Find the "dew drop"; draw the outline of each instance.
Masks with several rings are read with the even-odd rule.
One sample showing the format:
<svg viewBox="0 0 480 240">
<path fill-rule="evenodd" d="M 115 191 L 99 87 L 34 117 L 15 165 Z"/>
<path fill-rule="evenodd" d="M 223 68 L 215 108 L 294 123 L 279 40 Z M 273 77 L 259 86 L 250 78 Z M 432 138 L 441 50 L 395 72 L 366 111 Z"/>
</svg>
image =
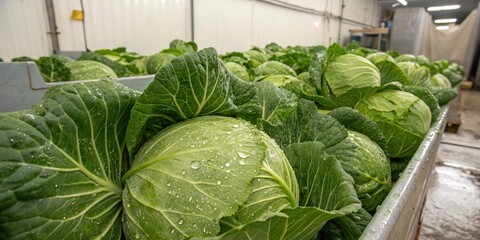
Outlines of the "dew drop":
<svg viewBox="0 0 480 240">
<path fill-rule="evenodd" d="M 189 147 L 194 148 L 196 146 L 193 144 Z"/>
<path fill-rule="evenodd" d="M 128 203 L 127 206 L 129 209 L 131 207 L 130 203 Z"/>
<path fill-rule="evenodd" d="M 230 167 L 231 165 L 230 161 L 229 163 L 228 161 L 225 165 L 226 167 Z"/>
<path fill-rule="evenodd" d="M 166 185 L 169 187 L 171 186 L 171 182 L 169 180 L 169 183 L 168 181 Z"/>
<path fill-rule="evenodd" d="M 237 124 L 232 125 L 233 128 L 238 128 L 240 126 Z"/>
<path fill-rule="evenodd" d="M 192 200 L 192 196 L 190 196 L 188 200 L 190 203 Z"/>
<path fill-rule="evenodd" d="M 195 170 L 200 168 L 200 163 L 197 161 L 192 161 L 191 164 L 191 168 Z"/>
<path fill-rule="evenodd" d="M 58 184 L 55 184 L 55 188 L 58 188 Z"/>
<path fill-rule="evenodd" d="M 216 181 L 217 185 L 221 185 L 222 184 L 222 180 L 218 180 Z"/>
<path fill-rule="evenodd" d="M 176 198 L 180 198 L 180 194 L 179 196 L 177 193 Z"/>
<path fill-rule="evenodd" d="M 193 224 L 193 227 L 196 228 L 197 226 L 197 224 Z"/>
<path fill-rule="evenodd" d="M 230 173 L 232 171 L 228 169 L 228 170 L 225 171 L 228 173 Z"/>
<path fill-rule="evenodd" d="M 186 169 L 183 169 L 181 172 L 182 175 L 186 175 L 187 171 Z"/>
<path fill-rule="evenodd" d="M 183 224 L 183 219 L 180 219 L 178 222 L 179 225 Z"/>
<path fill-rule="evenodd" d="M 246 154 L 242 152 L 238 152 L 238 156 L 243 159 L 248 158 L 248 154 L 247 156 Z"/>
<path fill-rule="evenodd" d="M 241 159 L 239 162 L 239 164 L 243 166 L 243 165 L 247 165 L 246 164 L 245 160 Z"/>
</svg>

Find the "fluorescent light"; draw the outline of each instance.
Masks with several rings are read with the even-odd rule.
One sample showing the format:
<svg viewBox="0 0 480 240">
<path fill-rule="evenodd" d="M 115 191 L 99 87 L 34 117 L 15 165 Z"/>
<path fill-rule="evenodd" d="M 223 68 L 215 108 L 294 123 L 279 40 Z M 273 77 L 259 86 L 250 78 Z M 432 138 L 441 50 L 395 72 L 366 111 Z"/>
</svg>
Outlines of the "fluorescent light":
<svg viewBox="0 0 480 240">
<path fill-rule="evenodd" d="M 462 6 L 458 5 L 447 5 L 443 6 L 437 6 L 429 7 L 428 6 L 427 11 L 434 11 L 451 10 L 458 9 Z"/>
<path fill-rule="evenodd" d="M 396 0 L 404 6 L 406 6 L 408 4 L 406 0 Z"/>
<path fill-rule="evenodd" d="M 433 21 L 436 23 L 454 23 L 458 20 L 456 18 L 452 18 L 450 19 L 437 19 Z"/>
<path fill-rule="evenodd" d="M 447 25 L 444 25 L 440 26 L 436 26 L 436 29 L 439 30 L 448 30 L 449 28 L 449 26 Z"/>
</svg>

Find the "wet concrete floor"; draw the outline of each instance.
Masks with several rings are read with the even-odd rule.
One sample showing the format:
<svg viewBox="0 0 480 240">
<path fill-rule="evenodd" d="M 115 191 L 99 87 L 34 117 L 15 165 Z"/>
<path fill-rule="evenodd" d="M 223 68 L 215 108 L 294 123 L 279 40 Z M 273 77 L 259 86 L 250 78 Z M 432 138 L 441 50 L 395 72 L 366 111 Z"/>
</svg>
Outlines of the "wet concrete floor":
<svg viewBox="0 0 480 240">
<path fill-rule="evenodd" d="M 456 239 L 454 240 L 480 239 L 480 91 L 462 91 L 461 99 L 463 103 L 463 110 L 461 116 L 462 121 L 459 129 L 457 133 L 443 133 L 442 140 L 437 155 L 436 164 L 433 172 L 430 178 L 429 187 L 423 212 L 419 240 L 445 240 Z"/>
</svg>

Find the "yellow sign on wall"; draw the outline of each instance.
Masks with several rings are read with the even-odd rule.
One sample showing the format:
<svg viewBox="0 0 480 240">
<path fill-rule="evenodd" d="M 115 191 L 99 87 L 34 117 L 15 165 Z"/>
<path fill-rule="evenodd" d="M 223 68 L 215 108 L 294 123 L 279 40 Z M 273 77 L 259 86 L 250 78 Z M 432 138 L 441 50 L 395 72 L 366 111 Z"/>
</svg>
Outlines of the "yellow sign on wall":
<svg viewBox="0 0 480 240">
<path fill-rule="evenodd" d="M 73 10 L 72 12 L 71 19 L 74 20 L 82 21 L 83 19 L 83 11 L 79 10 Z"/>
</svg>

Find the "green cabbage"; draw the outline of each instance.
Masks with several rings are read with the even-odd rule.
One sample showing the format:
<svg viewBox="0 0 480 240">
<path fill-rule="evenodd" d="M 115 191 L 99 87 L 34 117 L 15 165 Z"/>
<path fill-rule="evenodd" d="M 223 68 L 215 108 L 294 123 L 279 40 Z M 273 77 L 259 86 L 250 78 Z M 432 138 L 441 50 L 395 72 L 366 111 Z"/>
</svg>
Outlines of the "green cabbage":
<svg viewBox="0 0 480 240">
<path fill-rule="evenodd" d="M 439 73 L 438 73 L 434 75 L 433 75 L 430 80 L 430 87 L 446 88 L 447 89 L 452 87 L 452 85 L 448 78 L 443 75 Z"/>
<path fill-rule="evenodd" d="M 355 156 L 352 160 L 347 162 L 341 161 L 342 166 L 346 172 L 352 176 L 355 182 L 355 188 L 359 198 L 362 203 L 362 208 L 368 211 L 374 211 L 379 204 L 381 204 L 384 199 L 387 195 L 390 189 L 391 173 L 389 160 L 382 149 L 373 141 L 365 135 L 355 131 L 349 130 L 348 133 L 348 138 L 356 145 L 356 149 L 351 153 Z"/>
<path fill-rule="evenodd" d="M 386 61 L 395 62 L 395 61 L 391 56 L 386 53 L 380 52 L 375 52 L 377 53 L 373 53 L 366 56 L 367 59 L 373 63 L 376 64 L 381 61 Z"/>
<path fill-rule="evenodd" d="M 250 76 L 246 68 L 243 66 L 235 62 L 225 62 L 225 67 L 236 76 L 245 81 L 250 81 Z"/>
<path fill-rule="evenodd" d="M 406 92 L 394 90 L 386 90 L 371 95 L 361 100 L 355 108 L 360 112 L 368 117 L 377 123 L 380 129 L 387 140 L 387 145 L 390 156 L 395 158 L 404 157 L 411 157 L 415 152 L 422 141 L 430 126 L 432 116 L 429 107 L 420 99 L 412 94 Z"/>
<path fill-rule="evenodd" d="M 288 66 L 280 62 L 274 61 L 268 61 L 258 66 L 255 70 L 255 75 L 258 76 L 262 76 L 281 75 L 285 75 L 296 76 L 296 74 L 294 70 Z"/>
<path fill-rule="evenodd" d="M 345 54 L 336 58 L 326 66 L 324 76 L 331 90 L 335 96 L 339 96 L 354 88 L 371 87 L 380 86 L 380 73 L 376 66 L 366 59 L 362 57 L 352 54 Z"/>
<path fill-rule="evenodd" d="M 430 77 L 430 72 L 428 68 L 424 66 L 420 66 L 420 65 L 414 62 L 410 62 L 406 61 L 408 62 L 401 62 L 397 64 L 404 72 L 407 76 L 408 80 L 409 80 L 407 85 L 418 86 L 423 86 L 425 87 L 429 85 Z"/>
<path fill-rule="evenodd" d="M 66 63 L 65 66 L 70 69 L 72 75 L 71 80 L 83 80 L 100 79 L 108 77 L 117 78 L 117 76 L 113 70 L 107 66 L 101 63 L 93 61 L 86 60 L 84 61 L 75 61 Z"/>
<path fill-rule="evenodd" d="M 146 61 L 146 70 L 148 74 L 155 74 L 159 71 L 161 67 L 175 58 L 175 55 L 167 53 L 158 53 L 148 57 Z"/>
</svg>

